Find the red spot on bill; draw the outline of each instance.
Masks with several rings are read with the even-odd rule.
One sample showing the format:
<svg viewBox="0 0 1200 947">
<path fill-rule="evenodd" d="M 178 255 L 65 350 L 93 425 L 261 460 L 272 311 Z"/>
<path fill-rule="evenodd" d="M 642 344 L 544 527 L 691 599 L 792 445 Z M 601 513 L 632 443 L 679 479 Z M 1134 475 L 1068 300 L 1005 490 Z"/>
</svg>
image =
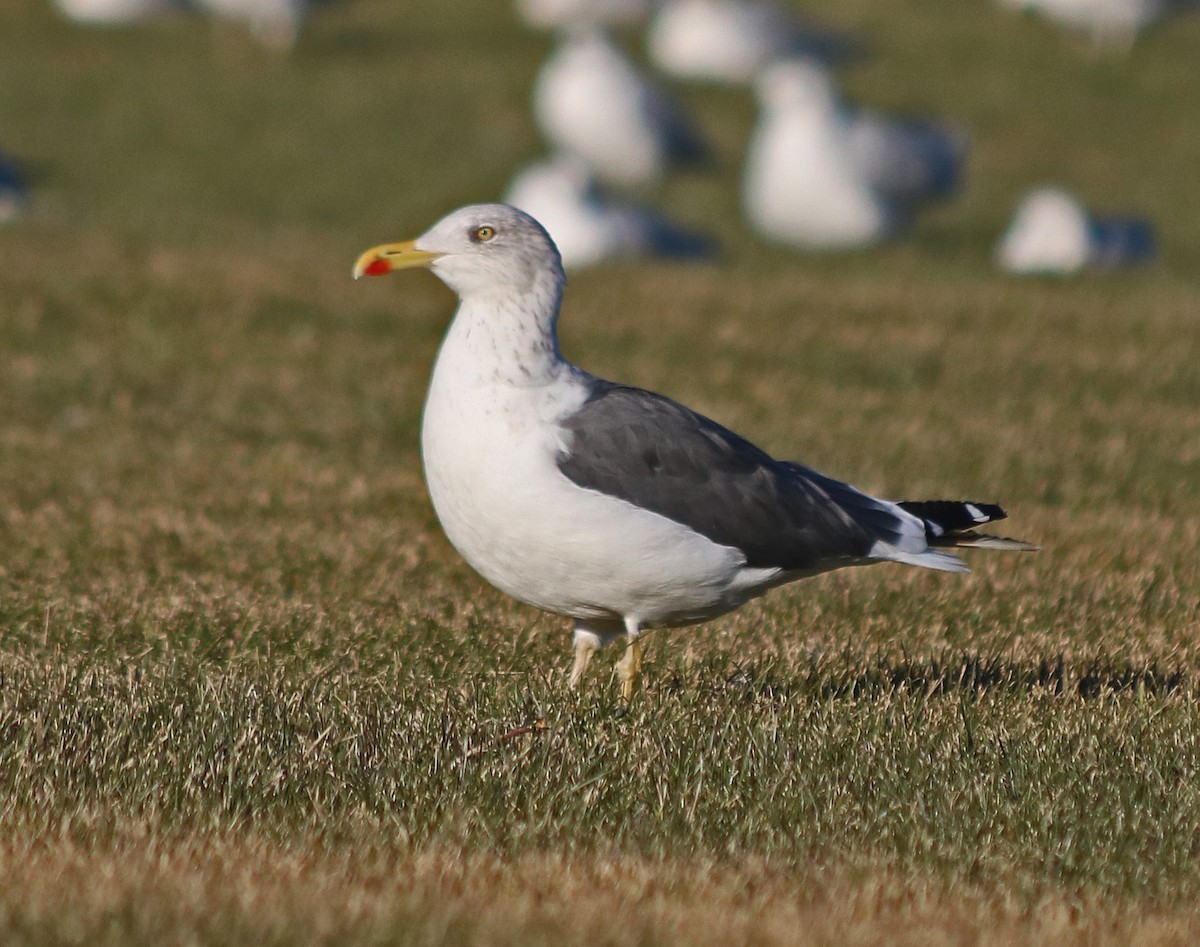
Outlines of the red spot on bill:
<svg viewBox="0 0 1200 947">
<path fill-rule="evenodd" d="M 391 266 L 384 258 L 377 258 L 368 264 L 363 271 L 364 275 L 373 276 L 385 275 L 391 271 Z"/>
</svg>

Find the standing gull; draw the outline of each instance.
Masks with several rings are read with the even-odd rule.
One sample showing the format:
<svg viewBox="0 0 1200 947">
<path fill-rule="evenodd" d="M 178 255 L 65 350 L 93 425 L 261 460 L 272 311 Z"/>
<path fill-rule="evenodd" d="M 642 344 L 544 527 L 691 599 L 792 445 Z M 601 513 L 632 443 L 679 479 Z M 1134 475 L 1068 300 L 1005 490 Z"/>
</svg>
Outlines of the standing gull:
<svg viewBox="0 0 1200 947">
<path fill-rule="evenodd" d="M 563 265 L 568 270 L 585 267 L 611 260 L 656 257 L 682 259 L 694 259 L 712 255 L 714 242 L 698 233 L 684 229 L 659 213 L 609 197 L 582 163 L 566 156 L 556 156 L 525 166 L 510 183 L 503 200 L 537 218 L 550 234 L 559 251 Z"/>
<path fill-rule="evenodd" d="M 584 25 L 599 26 L 630 25 L 639 22 L 649 15 L 654 0 L 517 0 L 516 9 L 519 16 L 527 25 L 537 28 L 550 29 Z"/>
<path fill-rule="evenodd" d="M 27 189 L 22 176 L 15 163 L 0 150 L 0 225 L 15 219 L 25 211 L 28 201 Z"/>
<path fill-rule="evenodd" d="M 63 16 L 77 23 L 93 26 L 115 26 L 138 21 L 175 9 L 181 8 L 182 4 L 179 0 L 55 0 L 55 4 Z"/>
<path fill-rule="evenodd" d="M 192 4 L 201 10 L 217 18 L 245 25 L 257 42 L 270 49 L 285 52 L 293 48 L 298 38 L 303 22 L 315 0 L 191 0 Z"/>
<path fill-rule="evenodd" d="M 568 31 L 536 77 L 533 93 L 533 115 L 543 136 L 557 149 L 583 161 L 609 184 L 631 186 L 657 183 L 672 167 L 701 164 L 708 158 L 708 148 L 687 113 L 662 90 L 648 80 L 600 29 L 576 29 Z"/>
<path fill-rule="evenodd" d="M 524 602 L 574 620 L 575 658 L 569 684 L 578 686 L 596 649 L 624 637 L 629 644 L 618 668 L 624 698 L 631 698 L 642 662 L 639 637 L 647 628 L 695 624 L 720 615 L 780 584 L 841 567 L 889 560 L 950 572 L 968 571 L 964 562 L 939 547 L 1034 548 L 1025 543 L 973 533 L 972 528 L 1005 516 L 996 504 L 938 501 L 897 503 L 875 498 L 798 463 L 778 461 L 736 434 L 662 395 L 598 379 L 563 359 L 555 331 L 565 280 L 557 249 L 540 223 L 510 205 L 485 203 L 456 210 L 413 241 L 376 246 L 357 258 L 354 277 L 413 267 L 429 267 L 461 299 L 433 369 L 422 425 L 422 453 L 429 494 L 450 542 L 487 581 Z"/>
<path fill-rule="evenodd" d="M 801 18 L 795 13 L 769 0 L 666 0 L 653 19 L 647 35 L 647 48 L 650 59 L 661 70 L 678 78 L 734 84 L 750 83 L 757 72 L 772 61 L 799 56 L 810 56 L 825 62 L 848 58 L 856 48 L 849 38 Z"/>
<path fill-rule="evenodd" d="M 762 113 L 747 149 L 743 186 L 743 203 L 748 220 L 761 235 L 809 249 L 843 249 L 871 245 L 902 232 L 921 204 L 950 196 L 958 186 L 966 151 L 966 140 L 934 124 L 900 120 L 843 106 L 829 70 L 808 59 L 779 61 L 763 71 L 756 84 Z"/>
<path fill-rule="evenodd" d="M 1186 0 L 1000 0 L 1001 5 L 1016 9 L 1035 12 L 1066 27 L 1088 35 L 1096 46 L 1108 45 L 1127 50 L 1131 48 L 1140 32 L 1166 14 L 1173 5 L 1182 6 Z"/>
<path fill-rule="evenodd" d="M 1093 217 L 1079 200 L 1064 190 L 1048 187 L 1035 189 L 1024 198 L 996 251 L 997 261 L 1007 271 L 1020 274 L 1070 274 L 1086 268 L 1112 268 L 1149 261 L 1156 253 L 1154 230 L 1149 221 L 1134 217 Z"/>
</svg>

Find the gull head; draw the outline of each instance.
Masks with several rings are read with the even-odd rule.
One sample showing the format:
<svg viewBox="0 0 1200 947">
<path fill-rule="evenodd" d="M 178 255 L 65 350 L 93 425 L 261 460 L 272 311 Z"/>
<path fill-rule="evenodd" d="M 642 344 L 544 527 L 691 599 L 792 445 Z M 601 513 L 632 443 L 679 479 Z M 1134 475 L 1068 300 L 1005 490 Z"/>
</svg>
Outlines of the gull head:
<svg viewBox="0 0 1200 947">
<path fill-rule="evenodd" d="M 528 214 L 506 204 L 469 205 L 447 215 L 414 240 L 379 245 L 363 253 L 354 264 L 354 278 L 383 275 L 393 270 L 417 267 L 428 268 L 461 297 L 482 293 L 499 292 L 527 293 L 543 288 L 549 283 L 561 286 L 565 279 L 558 250 L 544 228 Z"/>
<path fill-rule="evenodd" d="M 763 69 L 756 79 L 755 90 L 762 107 L 770 109 L 785 109 L 806 108 L 827 111 L 834 109 L 837 101 L 837 93 L 833 79 L 827 68 L 817 61 L 805 58 L 792 58 L 776 62 Z"/>
</svg>

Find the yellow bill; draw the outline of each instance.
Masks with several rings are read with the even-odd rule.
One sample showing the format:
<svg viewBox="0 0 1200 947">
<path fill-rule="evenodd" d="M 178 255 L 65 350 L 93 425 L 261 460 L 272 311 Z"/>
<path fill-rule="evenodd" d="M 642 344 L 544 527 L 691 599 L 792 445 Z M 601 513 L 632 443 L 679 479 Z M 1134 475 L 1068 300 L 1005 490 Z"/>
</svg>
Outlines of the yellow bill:
<svg viewBox="0 0 1200 947">
<path fill-rule="evenodd" d="M 355 263 L 352 276 L 357 280 L 363 276 L 380 276 L 397 269 L 420 267 L 428 267 L 442 254 L 417 249 L 413 240 L 403 242 L 383 244 L 374 247 L 361 254 Z"/>
</svg>

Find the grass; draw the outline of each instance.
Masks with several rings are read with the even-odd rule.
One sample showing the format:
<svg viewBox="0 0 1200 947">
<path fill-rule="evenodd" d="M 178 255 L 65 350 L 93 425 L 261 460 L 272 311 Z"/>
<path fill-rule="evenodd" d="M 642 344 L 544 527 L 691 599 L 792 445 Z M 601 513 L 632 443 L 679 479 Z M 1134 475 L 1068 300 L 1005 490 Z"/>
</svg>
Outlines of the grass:
<svg viewBox="0 0 1200 947">
<path fill-rule="evenodd" d="M 425 496 L 416 449 L 421 393 L 452 299 L 421 274 L 354 286 L 348 267 L 364 246 L 413 235 L 452 206 L 497 195 L 514 166 L 540 149 L 524 105 L 547 39 L 518 30 L 506 4 L 474 2 L 440 14 L 365 0 L 320 10 L 290 60 L 265 55 L 237 33 L 179 19 L 111 33 L 71 30 L 38 0 L 16 0 L 0 9 L 0 145 L 24 158 L 36 186 L 33 214 L 0 236 L 0 940 L 20 944 L 130 944 L 1191 943 L 1200 934 L 1200 646 L 1200 422 L 1198 126 L 1192 69 L 1200 19 L 1183 16 L 1147 36 L 1128 59 L 1098 54 L 1038 21 L 959 1 L 814 3 L 811 9 L 866 35 L 875 56 L 845 78 L 857 98 L 959 118 L 976 136 L 970 183 L 959 201 L 924 218 L 908 242 L 836 259 L 798 257 L 756 241 L 737 220 L 734 171 L 753 107 L 740 93 L 682 89 L 722 151 L 723 173 L 669 182 L 663 205 L 720 235 L 725 254 L 713 267 L 627 266 L 573 276 L 562 328 L 566 353 L 597 372 L 672 393 L 772 448 L 887 495 L 997 498 L 1012 512 L 1011 533 L 1043 544 L 1037 557 L 974 557 L 968 578 L 885 568 L 826 576 L 776 593 L 719 622 L 651 638 L 644 692 L 626 712 L 602 670 L 582 697 L 565 694 L 565 623 L 510 601 L 475 577 L 442 538 Z M 1144 271 L 1022 283 L 995 274 L 989 250 L 1022 190 L 1060 180 L 1101 208 L 1145 210 L 1159 224 L 1164 259 Z"/>
</svg>

